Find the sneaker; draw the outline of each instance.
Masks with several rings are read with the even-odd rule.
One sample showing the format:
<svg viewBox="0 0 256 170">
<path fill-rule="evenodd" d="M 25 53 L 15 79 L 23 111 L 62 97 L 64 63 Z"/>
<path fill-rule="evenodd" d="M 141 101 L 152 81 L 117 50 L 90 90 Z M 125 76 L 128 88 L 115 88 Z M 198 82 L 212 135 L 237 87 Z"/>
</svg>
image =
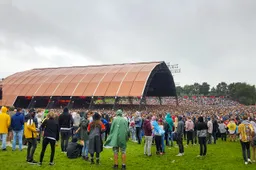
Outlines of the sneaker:
<svg viewBox="0 0 256 170">
<path fill-rule="evenodd" d="M 94 159 L 91 159 L 91 164 L 95 164 Z"/>
<path fill-rule="evenodd" d="M 256 162 L 255 160 L 254 160 L 251 161 L 254 163 Z"/>
<path fill-rule="evenodd" d="M 35 164 L 39 163 L 33 160 L 29 160 L 31 161 L 27 161 L 27 163 L 31 164 Z"/>
<path fill-rule="evenodd" d="M 182 156 L 184 156 L 184 153 L 182 153 Z"/>
<path fill-rule="evenodd" d="M 40 162 L 39 161 L 38 166 L 42 166 L 42 162 Z"/>
<path fill-rule="evenodd" d="M 251 163 L 253 162 L 249 159 L 248 158 L 248 163 L 252 164 Z"/>
<path fill-rule="evenodd" d="M 184 155 L 181 153 L 177 154 L 176 156 L 180 157 Z"/>
<path fill-rule="evenodd" d="M 122 165 L 122 170 L 126 170 L 126 165 Z"/>
<path fill-rule="evenodd" d="M 50 162 L 49 165 L 52 166 L 56 163 L 53 162 Z"/>
<path fill-rule="evenodd" d="M 89 161 L 89 157 L 85 157 L 84 161 L 85 159 L 85 161 Z"/>
<path fill-rule="evenodd" d="M 2 149 L 2 151 L 7 151 L 6 147 L 5 149 Z"/>
<path fill-rule="evenodd" d="M 201 155 L 197 155 L 197 157 L 203 157 Z"/>
<path fill-rule="evenodd" d="M 247 163 L 249 162 L 245 162 L 245 165 L 249 164 Z"/>
<path fill-rule="evenodd" d="M 114 169 L 118 169 L 118 165 L 114 165 L 113 168 Z"/>
<path fill-rule="evenodd" d="M 99 165 L 100 164 L 99 159 L 96 159 L 96 164 Z"/>
</svg>

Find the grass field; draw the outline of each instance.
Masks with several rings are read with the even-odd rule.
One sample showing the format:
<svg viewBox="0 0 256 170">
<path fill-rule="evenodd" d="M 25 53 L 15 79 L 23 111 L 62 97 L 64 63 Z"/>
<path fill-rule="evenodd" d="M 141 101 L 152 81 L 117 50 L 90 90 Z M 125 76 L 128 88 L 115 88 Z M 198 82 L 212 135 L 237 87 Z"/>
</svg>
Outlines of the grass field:
<svg viewBox="0 0 256 170">
<path fill-rule="evenodd" d="M 144 169 L 155 169 L 159 170 L 163 169 L 169 169 L 176 170 L 174 169 L 191 170 L 208 170 L 212 169 L 229 170 L 243 170 L 256 170 L 256 164 L 244 165 L 241 150 L 240 143 L 236 142 L 237 143 L 223 142 L 219 141 L 216 145 L 212 144 L 208 146 L 208 152 L 206 157 L 202 158 L 197 158 L 199 151 L 199 145 L 195 146 L 188 146 L 185 150 L 185 155 L 182 157 L 178 157 L 174 156 L 178 153 L 178 148 L 166 148 L 166 154 L 161 156 L 153 155 L 152 157 L 148 157 L 144 156 L 143 151 L 143 145 L 138 145 L 137 143 L 129 142 L 127 150 L 127 169 L 135 170 Z M 9 170 L 24 169 L 66 169 L 70 170 L 75 169 L 112 169 L 113 161 L 112 157 L 113 157 L 112 149 L 104 149 L 101 155 L 101 165 L 90 165 L 90 163 L 84 161 L 80 158 L 73 160 L 68 159 L 64 154 L 60 152 L 60 146 L 56 146 L 55 161 L 54 159 L 55 165 L 53 166 L 49 166 L 50 146 L 48 146 L 42 167 L 38 167 L 37 165 L 30 165 L 26 163 L 26 148 L 22 151 L 11 151 L 11 147 L 8 147 L 8 152 L 0 151 L 0 169 L 4 170 L 11 169 Z M 39 156 L 41 149 L 41 144 L 39 144 L 35 154 L 35 160 L 39 161 Z M 153 144 L 152 149 L 153 153 L 155 153 L 155 147 Z"/>
</svg>

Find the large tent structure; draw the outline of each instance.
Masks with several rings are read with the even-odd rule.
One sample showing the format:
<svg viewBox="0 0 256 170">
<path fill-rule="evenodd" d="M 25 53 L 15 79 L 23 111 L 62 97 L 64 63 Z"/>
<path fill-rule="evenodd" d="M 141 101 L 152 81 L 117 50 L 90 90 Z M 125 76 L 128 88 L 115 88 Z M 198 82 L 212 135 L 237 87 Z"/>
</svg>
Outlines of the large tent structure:
<svg viewBox="0 0 256 170">
<path fill-rule="evenodd" d="M 2 98 L 2 105 L 10 106 L 17 105 L 28 107 L 35 107 L 35 105 L 41 107 L 40 103 L 47 105 L 52 101 L 60 100 L 69 102 L 68 104 L 76 102 L 76 100 L 87 100 L 92 101 L 93 98 L 98 97 L 112 97 L 116 99 L 123 97 L 139 97 L 142 99 L 147 96 L 155 96 L 159 97 L 164 96 L 176 96 L 176 91 L 173 77 L 165 62 L 146 62 L 142 63 L 117 64 L 109 65 L 85 66 L 71 67 L 45 68 L 35 69 L 16 73 L 6 78 L 2 82 L 3 95 Z"/>
</svg>

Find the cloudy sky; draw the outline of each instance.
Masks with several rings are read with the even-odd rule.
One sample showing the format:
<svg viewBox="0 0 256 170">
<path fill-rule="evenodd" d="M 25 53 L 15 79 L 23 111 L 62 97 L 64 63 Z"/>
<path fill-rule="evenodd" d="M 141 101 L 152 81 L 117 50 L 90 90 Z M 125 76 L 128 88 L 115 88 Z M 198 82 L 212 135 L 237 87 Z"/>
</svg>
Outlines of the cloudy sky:
<svg viewBox="0 0 256 170">
<path fill-rule="evenodd" d="M 0 77 L 5 77 L 16 72 L 41 67 L 71 66 L 80 65 L 150 61 L 166 61 L 180 66 L 182 73 L 174 76 L 175 81 L 183 85 L 189 83 L 206 81 L 213 85 L 221 81 L 232 82 L 241 81 L 256 84 L 256 9 L 256 0 L 147 0 L 78 0 L 74 1 L 66 0 L 43 0 L 39 1 L 31 0 L 0 0 Z"/>
</svg>

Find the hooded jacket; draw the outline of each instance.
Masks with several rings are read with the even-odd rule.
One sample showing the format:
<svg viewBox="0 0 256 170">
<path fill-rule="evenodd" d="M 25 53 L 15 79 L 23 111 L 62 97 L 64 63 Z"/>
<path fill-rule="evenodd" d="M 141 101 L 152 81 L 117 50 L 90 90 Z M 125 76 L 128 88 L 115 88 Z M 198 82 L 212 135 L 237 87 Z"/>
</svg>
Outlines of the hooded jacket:
<svg viewBox="0 0 256 170">
<path fill-rule="evenodd" d="M 18 112 L 12 116 L 11 120 L 11 124 L 12 130 L 17 131 L 19 131 L 23 129 L 24 122 L 25 120 L 23 114 L 19 112 Z"/>
<path fill-rule="evenodd" d="M 2 107 L 1 109 L 0 118 L 0 134 L 6 134 L 8 133 L 8 129 L 10 125 L 11 121 L 11 119 L 9 115 L 7 113 L 7 109 L 6 107 Z"/>
<path fill-rule="evenodd" d="M 164 134 L 166 132 L 161 128 L 156 120 L 154 120 L 152 121 L 153 131 L 154 135 L 160 136 Z"/>
<path fill-rule="evenodd" d="M 110 146 L 115 147 L 126 148 L 126 144 L 128 139 L 129 133 L 128 125 L 128 121 L 122 116 L 122 111 L 120 110 L 119 109 L 116 113 L 117 116 L 114 119 L 111 126 L 110 133 L 105 143 L 105 146 Z"/>
<path fill-rule="evenodd" d="M 73 128 L 73 119 L 71 114 L 69 114 L 69 112 L 67 108 L 64 108 L 63 112 L 59 117 L 58 122 L 59 120 L 59 126 L 61 131 L 70 131 L 71 129 L 72 126 Z"/>
<path fill-rule="evenodd" d="M 152 128 L 150 120 L 146 119 L 145 120 L 143 124 L 143 129 L 146 137 L 147 136 L 152 136 Z"/>
<path fill-rule="evenodd" d="M 208 128 L 207 123 L 206 124 L 203 120 L 203 117 L 199 117 L 198 120 L 198 122 L 196 126 L 197 128 L 197 136 L 200 137 L 206 137 L 207 136 L 207 132 Z"/>
<path fill-rule="evenodd" d="M 171 113 L 167 113 L 166 117 L 166 121 L 169 125 L 169 132 L 172 132 L 173 131 L 173 127 L 174 125 L 173 120 L 170 114 Z"/>
<path fill-rule="evenodd" d="M 182 117 L 178 117 L 178 120 L 177 131 L 176 131 L 178 135 L 182 136 L 184 132 L 184 122 L 182 121 Z"/>
</svg>

